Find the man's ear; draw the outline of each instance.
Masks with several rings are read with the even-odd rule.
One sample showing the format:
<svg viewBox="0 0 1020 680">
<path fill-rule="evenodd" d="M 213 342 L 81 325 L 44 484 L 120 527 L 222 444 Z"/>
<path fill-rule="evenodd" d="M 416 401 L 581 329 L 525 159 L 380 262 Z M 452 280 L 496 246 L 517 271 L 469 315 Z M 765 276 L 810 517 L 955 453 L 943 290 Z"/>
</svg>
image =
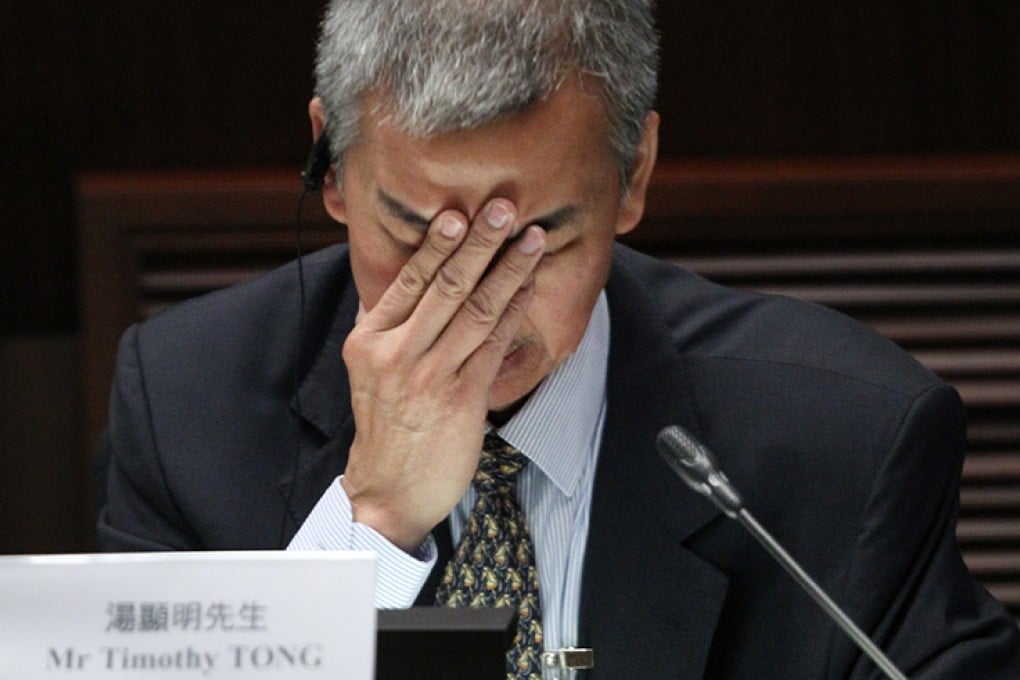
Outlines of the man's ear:
<svg viewBox="0 0 1020 680">
<path fill-rule="evenodd" d="M 331 166 L 326 175 L 321 189 L 324 207 L 329 215 L 338 222 L 346 224 L 347 220 L 347 212 L 342 191 L 336 181 L 335 169 Z M 313 97 L 309 103 L 309 115 L 312 127 L 313 142 L 317 141 L 323 133 L 325 115 L 320 97 Z"/>
<path fill-rule="evenodd" d="M 628 185 L 622 197 L 620 210 L 615 233 L 621 235 L 629 232 L 635 228 L 643 216 L 646 200 L 647 190 L 657 158 L 659 118 L 658 112 L 652 111 L 645 118 L 642 135 L 637 151 Z"/>
</svg>

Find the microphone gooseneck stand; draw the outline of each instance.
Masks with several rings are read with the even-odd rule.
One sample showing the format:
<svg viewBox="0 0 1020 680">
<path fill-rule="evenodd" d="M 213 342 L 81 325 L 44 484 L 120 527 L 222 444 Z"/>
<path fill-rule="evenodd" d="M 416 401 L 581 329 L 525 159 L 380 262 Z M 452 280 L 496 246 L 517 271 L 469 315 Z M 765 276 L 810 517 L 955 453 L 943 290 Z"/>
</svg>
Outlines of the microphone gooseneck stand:
<svg viewBox="0 0 1020 680">
<path fill-rule="evenodd" d="M 763 546 L 826 613 L 891 680 L 907 680 L 905 676 L 882 651 L 799 565 L 744 506 L 743 499 L 719 468 L 714 457 L 707 448 L 679 426 L 671 426 L 662 430 L 657 437 L 657 449 L 672 469 L 696 492 L 707 497 L 729 517 L 738 521 Z"/>
</svg>

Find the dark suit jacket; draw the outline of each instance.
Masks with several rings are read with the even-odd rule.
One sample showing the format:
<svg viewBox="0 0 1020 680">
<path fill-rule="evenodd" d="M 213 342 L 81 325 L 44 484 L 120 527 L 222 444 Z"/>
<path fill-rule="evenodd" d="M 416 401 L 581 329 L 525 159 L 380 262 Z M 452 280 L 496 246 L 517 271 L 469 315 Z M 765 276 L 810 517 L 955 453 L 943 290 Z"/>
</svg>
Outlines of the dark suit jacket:
<svg viewBox="0 0 1020 680">
<path fill-rule="evenodd" d="M 744 531 L 678 480 L 655 452 L 655 436 L 664 425 L 681 424 L 712 448 L 754 514 L 911 677 L 1020 678 L 1017 623 L 967 575 L 954 538 L 964 425 L 962 408 L 956 393 L 883 338 L 835 312 L 791 300 L 729 290 L 619 246 L 607 289 L 611 318 L 607 419 L 596 475 L 580 617 L 581 642 L 596 649 L 595 678 L 877 678 L 878 672 Z M 102 548 L 120 550 L 203 549 L 273 549 L 286 544 L 330 482 L 343 471 L 354 427 L 341 348 L 358 306 L 345 248 L 339 245 L 306 258 L 307 319 L 299 328 L 297 275 L 292 265 L 246 285 L 191 301 L 125 332 L 111 400 L 109 498 L 97 528 Z M 436 529 L 442 566 L 452 549 L 445 522 Z M 433 584 L 424 587 L 420 602 L 430 601 Z"/>
</svg>

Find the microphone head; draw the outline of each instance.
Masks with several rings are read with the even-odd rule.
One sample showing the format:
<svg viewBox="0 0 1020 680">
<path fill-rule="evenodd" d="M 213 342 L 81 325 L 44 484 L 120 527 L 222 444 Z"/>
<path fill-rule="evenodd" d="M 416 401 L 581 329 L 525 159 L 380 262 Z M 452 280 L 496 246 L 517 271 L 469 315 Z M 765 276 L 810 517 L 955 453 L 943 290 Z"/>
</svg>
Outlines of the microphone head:
<svg viewBox="0 0 1020 680">
<path fill-rule="evenodd" d="M 672 424 L 660 431 L 657 437 L 657 447 L 659 452 L 670 465 L 690 483 L 697 484 L 707 483 L 709 475 L 716 470 L 716 461 L 707 448 L 699 442 L 683 428 Z"/>
<path fill-rule="evenodd" d="M 659 432 L 656 441 L 657 450 L 673 470 L 695 491 L 707 497 L 729 516 L 734 517 L 743 507 L 743 500 L 724 474 L 719 470 L 715 458 L 709 450 L 682 427 L 673 425 L 665 428 Z"/>
</svg>

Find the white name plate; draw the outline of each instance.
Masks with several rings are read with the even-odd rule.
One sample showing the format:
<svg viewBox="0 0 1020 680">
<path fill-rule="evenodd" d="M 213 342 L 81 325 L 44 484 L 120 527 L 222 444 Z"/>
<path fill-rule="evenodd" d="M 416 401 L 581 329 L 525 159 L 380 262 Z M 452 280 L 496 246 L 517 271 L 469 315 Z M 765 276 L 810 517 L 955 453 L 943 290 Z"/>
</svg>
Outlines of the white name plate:
<svg viewBox="0 0 1020 680">
<path fill-rule="evenodd" d="M 184 678 L 334 678 L 348 680 L 371 680 L 374 673 L 376 613 L 374 607 L 376 555 L 365 552 L 180 552 L 166 553 L 0 557 L 0 680 L 25 680 L 67 678 L 169 679 Z"/>
</svg>

